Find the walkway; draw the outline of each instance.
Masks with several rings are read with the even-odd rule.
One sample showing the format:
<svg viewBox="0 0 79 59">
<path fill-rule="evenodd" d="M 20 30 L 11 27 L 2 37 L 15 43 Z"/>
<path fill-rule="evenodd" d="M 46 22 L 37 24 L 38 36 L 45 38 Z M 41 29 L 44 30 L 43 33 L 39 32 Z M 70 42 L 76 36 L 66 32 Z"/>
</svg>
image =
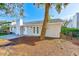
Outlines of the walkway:
<svg viewBox="0 0 79 59">
<path fill-rule="evenodd" d="M 10 34 L 8 35 L 0 36 L 0 39 L 13 39 L 21 37 L 21 36 L 14 34 Z"/>
</svg>

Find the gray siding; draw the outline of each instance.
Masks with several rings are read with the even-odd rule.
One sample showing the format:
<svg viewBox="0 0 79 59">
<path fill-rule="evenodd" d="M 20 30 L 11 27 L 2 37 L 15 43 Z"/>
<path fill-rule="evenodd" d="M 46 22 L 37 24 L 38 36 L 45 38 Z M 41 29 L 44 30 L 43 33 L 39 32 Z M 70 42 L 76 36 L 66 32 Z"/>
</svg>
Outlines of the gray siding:
<svg viewBox="0 0 79 59">
<path fill-rule="evenodd" d="M 79 13 L 77 13 L 77 28 L 79 28 Z"/>
</svg>

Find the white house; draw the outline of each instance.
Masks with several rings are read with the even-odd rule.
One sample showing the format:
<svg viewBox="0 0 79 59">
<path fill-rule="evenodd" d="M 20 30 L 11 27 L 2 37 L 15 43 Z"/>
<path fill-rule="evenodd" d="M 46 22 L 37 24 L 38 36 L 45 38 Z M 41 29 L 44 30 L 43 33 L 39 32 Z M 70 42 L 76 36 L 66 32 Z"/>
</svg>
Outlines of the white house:
<svg viewBox="0 0 79 59">
<path fill-rule="evenodd" d="M 23 20 L 21 19 L 19 20 L 14 21 L 16 22 L 12 22 L 10 29 L 10 31 L 16 34 L 21 35 L 34 36 L 40 36 L 43 22 L 42 21 L 28 22 L 23 22 Z M 63 23 L 62 21 L 55 20 L 53 21 L 48 23 L 47 29 L 46 32 L 46 37 L 54 37 L 59 38 L 60 36 L 61 27 Z"/>
<path fill-rule="evenodd" d="M 69 19 L 69 24 L 66 26 L 69 28 L 79 28 L 79 13 L 77 13 Z"/>
</svg>

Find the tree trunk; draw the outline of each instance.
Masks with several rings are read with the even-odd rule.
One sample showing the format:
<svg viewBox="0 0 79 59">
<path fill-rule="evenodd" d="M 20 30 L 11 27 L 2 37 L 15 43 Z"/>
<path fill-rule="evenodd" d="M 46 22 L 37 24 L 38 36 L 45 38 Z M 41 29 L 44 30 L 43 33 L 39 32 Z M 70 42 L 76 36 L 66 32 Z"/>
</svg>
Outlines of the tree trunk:
<svg viewBox="0 0 79 59">
<path fill-rule="evenodd" d="M 50 3 L 46 3 L 45 6 L 45 14 L 43 23 L 41 32 L 40 39 L 40 40 L 44 40 L 45 38 L 46 31 L 48 23 L 48 19 L 49 13 Z"/>
</svg>

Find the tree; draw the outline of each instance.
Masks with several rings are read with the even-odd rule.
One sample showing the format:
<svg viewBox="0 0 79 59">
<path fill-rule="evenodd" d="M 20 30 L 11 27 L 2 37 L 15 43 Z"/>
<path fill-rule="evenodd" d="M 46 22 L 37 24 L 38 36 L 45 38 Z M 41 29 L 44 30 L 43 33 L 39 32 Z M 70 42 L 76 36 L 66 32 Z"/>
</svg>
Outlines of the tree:
<svg viewBox="0 0 79 59">
<path fill-rule="evenodd" d="M 19 17 L 22 16 L 20 17 L 24 16 L 24 10 L 23 5 L 25 4 L 21 3 L 0 3 L 0 11 L 4 13 L 1 14 L 0 12 L 0 16 L 4 15 L 12 17 Z"/>
<path fill-rule="evenodd" d="M 4 3 L 0 3 L 0 11 L 5 13 L 7 10 L 6 4 Z M 1 12 L 0 14 L 2 15 Z"/>
<path fill-rule="evenodd" d="M 40 40 L 43 40 L 45 37 L 47 25 L 49 18 L 49 14 L 48 16 L 49 13 L 50 3 L 46 3 L 45 6 L 45 13 L 44 20 L 41 33 Z"/>
<path fill-rule="evenodd" d="M 67 21 L 67 19 L 64 23 L 63 27 L 67 27 L 67 26 L 72 20 Z"/>
<path fill-rule="evenodd" d="M 25 4 L 21 3 L 9 3 L 5 5 L 8 7 L 6 13 L 7 14 L 10 16 L 15 17 L 20 17 L 24 16 L 24 10 L 23 5 Z"/>
<path fill-rule="evenodd" d="M 0 10 L 5 9 L 5 4 L 4 3 L 0 3 Z"/>
<path fill-rule="evenodd" d="M 66 7 L 68 3 L 51 3 L 53 4 L 49 3 L 45 3 L 45 14 L 43 23 L 41 32 L 40 39 L 41 40 L 45 39 L 46 29 L 48 24 L 49 16 L 49 10 L 51 6 L 54 6 L 58 13 L 60 13 L 62 9 L 62 6 Z M 39 7 L 39 4 L 38 5 Z"/>
</svg>

